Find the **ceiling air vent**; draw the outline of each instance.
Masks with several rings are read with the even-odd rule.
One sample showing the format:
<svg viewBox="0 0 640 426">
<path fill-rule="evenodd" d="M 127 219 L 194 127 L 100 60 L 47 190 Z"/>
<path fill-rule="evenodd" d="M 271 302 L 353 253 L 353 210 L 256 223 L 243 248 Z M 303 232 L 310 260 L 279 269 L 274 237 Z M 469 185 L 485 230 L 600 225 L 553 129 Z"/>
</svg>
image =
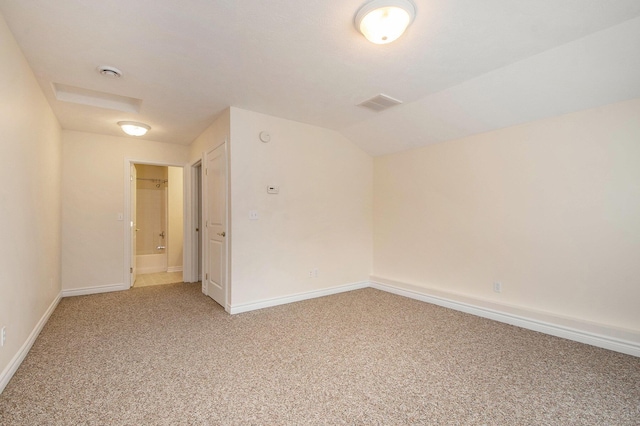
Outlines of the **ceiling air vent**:
<svg viewBox="0 0 640 426">
<path fill-rule="evenodd" d="M 383 94 L 379 94 L 356 105 L 370 109 L 377 112 L 384 110 L 393 106 L 398 105 L 403 102 Z"/>
<path fill-rule="evenodd" d="M 122 77 L 122 72 L 118 69 L 114 67 L 106 66 L 101 66 L 97 68 L 97 69 L 100 74 L 106 77 L 113 78 L 118 78 Z"/>
</svg>

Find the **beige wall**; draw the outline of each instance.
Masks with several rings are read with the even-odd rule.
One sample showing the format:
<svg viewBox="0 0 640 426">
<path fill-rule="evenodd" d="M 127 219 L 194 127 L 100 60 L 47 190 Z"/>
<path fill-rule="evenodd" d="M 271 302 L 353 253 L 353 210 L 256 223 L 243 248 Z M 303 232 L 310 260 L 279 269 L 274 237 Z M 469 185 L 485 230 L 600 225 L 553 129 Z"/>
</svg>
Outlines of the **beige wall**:
<svg viewBox="0 0 640 426">
<path fill-rule="evenodd" d="M 183 263 L 183 210 L 183 191 L 183 168 L 175 167 L 168 167 L 168 253 L 168 267 L 172 270 L 177 271 L 182 269 Z"/>
<path fill-rule="evenodd" d="M 63 157 L 62 260 L 62 290 L 74 290 L 94 287 L 124 284 L 128 278 L 124 276 L 124 233 L 128 224 L 117 219 L 118 213 L 123 213 L 125 206 L 124 177 L 125 159 L 162 164 L 183 164 L 187 162 L 189 148 L 185 146 L 141 140 L 130 137 L 117 137 L 63 130 Z"/>
<path fill-rule="evenodd" d="M 60 294 L 60 208 L 61 152 L 61 132 L 60 127 L 45 99 L 25 59 L 0 14 L 0 233 L 2 240 L 0 247 L 0 268 L 2 275 L 0 282 L 0 327 L 6 326 L 7 341 L 0 350 L 0 385 L 7 377 L 11 362 L 45 313 Z"/>
<path fill-rule="evenodd" d="M 640 330 L 640 261 L 640 99 L 535 122 L 375 159 L 374 276 L 464 296 L 636 331 Z M 491 291 L 494 280 L 503 283 L 502 294 Z"/>
<path fill-rule="evenodd" d="M 230 172 L 232 213 L 231 222 L 231 273 L 233 284 L 231 299 L 232 307 L 269 298 L 280 297 L 352 283 L 367 281 L 371 268 L 372 238 L 372 158 L 338 133 L 326 129 L 235 108 L 231 108 Z M 271 133 L 271 142 L 263 143 L 257 137 L 262 130 Z M 278 185 L 281 191 L 278 195 L 267 194 L 267 185 Z M 258 210 L 259 220 L 249 220 L 249 210 Z M 318 278 L 308 278 L 308 272 L 318 268 Z"/>
<path fill-rule="evenodd" d="M 230 129 L 230 109 L 228 108 L 221 113 L 214 121 L 212 125 L 207 128 L 199 137 L 190 144 L 189 149 L 189 162 L 192 163 L 202 159 L 203 153 L 218 145 L 225 137 L 229 137 Z"/>
</svg>

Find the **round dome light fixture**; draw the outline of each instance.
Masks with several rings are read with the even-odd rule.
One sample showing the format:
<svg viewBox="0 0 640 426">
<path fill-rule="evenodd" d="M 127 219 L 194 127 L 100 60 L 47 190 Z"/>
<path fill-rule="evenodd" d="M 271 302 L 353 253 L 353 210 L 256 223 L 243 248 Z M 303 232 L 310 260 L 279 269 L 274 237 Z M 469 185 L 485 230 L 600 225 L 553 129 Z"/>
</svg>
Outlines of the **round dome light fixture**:
<svg viewBox="0 0 640 426">
<path fill-rule="evenodd" d="M 111 78 L 118 78 L 122 77 L 122 72 L 118 69 L 114 67 L 108 66 L 99 66 L 97 69 L 100 74 L 106 77 Z"/>
<path fill-rule="evenodd" d="M 399 38 L 413 21 L 415 17 L 416 10 L 414 4 L 408 0 L 374 0 L 363 5 L 358 11 L 355 17 L 355 26 L 368 40 L 376 44 L 387 44 Z"/>
<path fill-rule="evenodd" d="M 122 129 L 125 133 L 131 136 L 142 136 L 146 134 L 150 130 L 150 126 L 143 123 L 136 122 L 130 121 L 121 121 L 117 123 Z"/>
</svg>

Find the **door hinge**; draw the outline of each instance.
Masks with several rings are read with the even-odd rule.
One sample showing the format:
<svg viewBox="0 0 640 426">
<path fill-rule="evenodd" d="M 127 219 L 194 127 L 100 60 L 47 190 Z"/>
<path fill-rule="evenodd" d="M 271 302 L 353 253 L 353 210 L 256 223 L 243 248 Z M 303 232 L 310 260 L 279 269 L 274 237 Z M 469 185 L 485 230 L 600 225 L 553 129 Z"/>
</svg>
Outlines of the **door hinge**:
<svg viewBox="0 0 640 426">
<path fill-rule="evenodd" d="M 205 168 L 205 175 L 208 175 L 208 168 Z"/>
<path fill-rule="evenodd" d="M 205 280 L 208 280 L 208 274 L 205 274 Z"/>
<path fill-rule="evenodd" d="M 130 267 L 130 273 L 133 273 L 133 269 L 134 268 Z"/>
</svg>

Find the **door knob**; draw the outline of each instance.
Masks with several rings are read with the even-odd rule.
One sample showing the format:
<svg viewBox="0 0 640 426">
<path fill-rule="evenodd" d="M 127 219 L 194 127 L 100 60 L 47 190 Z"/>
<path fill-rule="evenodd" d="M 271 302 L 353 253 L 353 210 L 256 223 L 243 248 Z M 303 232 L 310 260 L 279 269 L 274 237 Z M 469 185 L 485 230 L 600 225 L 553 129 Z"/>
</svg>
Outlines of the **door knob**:
<svg viewBox="0 0 640 426">
<path fill-rule="evenodd" d="M 226 234 L 224 231 L 220 233 L 217 233 L 217 235 L 224 237 L 226 236 Z"/>
</svg>

